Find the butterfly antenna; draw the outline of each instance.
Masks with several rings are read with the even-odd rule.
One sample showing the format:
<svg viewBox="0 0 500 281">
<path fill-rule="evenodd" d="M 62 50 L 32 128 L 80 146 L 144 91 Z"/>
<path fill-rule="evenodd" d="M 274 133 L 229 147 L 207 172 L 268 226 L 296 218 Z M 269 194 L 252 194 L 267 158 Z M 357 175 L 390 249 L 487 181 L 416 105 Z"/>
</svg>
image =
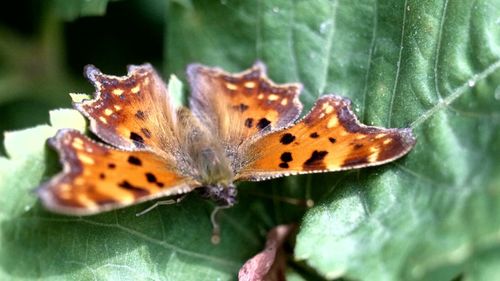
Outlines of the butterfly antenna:
<svg viewBox="0 0 500 281">
<path fill-rule="evenodd" d="M 149 212 L 159 206 L 164 205 L 169 205 L 178 203 L 182 201 L 186 196 L 185 194 L 184 196 L 177 198 L 173 199 L 163 200 L 155 202 L 155 204 L 136 214 L 137 217 L 141 216 Z"/>
<path fill-rule="evenodd" d="M 220 237 L 220 225 L 217 219 L 217 216 L 218 212 L 224 209 L 231 207 L 231 205 L 225 205 L 223 206 L 219 206 L 215 207 L 210 216 L 212 225 L 212 235 L 211 240 L 212 244 L 216 245 L 220 243 L 221 238 Z"/>
</svg>

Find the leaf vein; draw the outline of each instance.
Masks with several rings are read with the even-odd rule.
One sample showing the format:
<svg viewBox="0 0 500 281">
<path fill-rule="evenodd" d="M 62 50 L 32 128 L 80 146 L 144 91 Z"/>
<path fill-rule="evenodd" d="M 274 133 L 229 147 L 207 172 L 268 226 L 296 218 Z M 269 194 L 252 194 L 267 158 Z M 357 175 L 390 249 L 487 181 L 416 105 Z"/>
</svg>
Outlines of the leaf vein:
<svg viewBox="0 0 500 281">
<path fill-rule="evenodd" d="M 366 121 L 366 104 L 368 88 L 368 82 L 370 74 L 372 62 L 372 59 L 375 47 L 376 38 L 378 26 L 378 1 L 374 1 L 374 12 L 373 21 L 372 38 L 368 55 L 367 70 L 365 75 L 365 79 L 364 83 L 365 85 L 362 96 L 362 102 L 361 111 L 362 111 L 360 115 L 362 118 L 361 122 L 362 121 Z"/>
<path fill-rule="evenodd" d="M 261 15 L 262 13 L 261 0 L 257 0 L 257 5 L 256 24 L 256 55 L 257 59 L 261 59 L 261 54 L 262 54 L 261 50 L 262 46 L 261 30 L 261 19 L 262 21 Z"/>
<path fill-rule="evenodd" d="M 498 60 L 479 73 L 474 75 L 460 86 L 454 90 L 453 90 L 452 94 L 437 103 L 432 107 L 422 114 L 415 121 L 411 123 L 410 127 L 413 128 L 417 127 L 441 109 L 446 107 L 449 105 L 462 95 L 468 90 L 470 89 L 470 84 L 476 84 L 490 75 L 500 68 L 500 60 Z"/>
<path fill-rule="evenodd" d="M 408 5 L 407 4 L 408 0 L 405 0 L 403 7 L 403 16 L 401 32 L 401 37 L 399 47 L 400 45 L 399 55 L 397 64 L 396 75 L 394 83 L 390 101 L 388 114 L 387 127 L 391 127 L 391 122 L 393 110 L 394 100 L 395 102 L 396 91 L 399 84 L 399 79 L 401 67 L 401 63 L 403 50 L 404 40 L 405 29 L 407 10 Z"/>
<path fill-rule="evenodd" d="M 135 230 L 131 229 L 119 224 L 109 224 L 92 221 L 87 219 L 81 218 L 80 221 L 93 225 L 112 228 L 116 228 L 124 231 L 130 234 L 140 238 L 144 240 L 158 245 L 164 248 L 172 250 L 185 255 L 206 260 L 220 264 L 226 266 L 234 267 L 238 267 L 239 265 L 238 263 L 231 261 L 212 256 L 202 254 L 194 252 L 187 250 L 166 242 L 155 239 Z"/>
<path fill-rule="evenodd" d="M 296 4 L 294 0 L 292 0 L 292 6 L 290 11 L 289 32 L 288 45 L 292 54 L 291 58 L 293 67 L 294 77 L 295 81 L 300 81 L 300 77 L 298 69 L 299 68 L 297 60 L 298 55 L 295 42 L 295 30 L 294 26 L 295 18 L 295 11 L 296 7 L 295 4 Z"/>
<path fill-rule="evenodd" d="M 426 182 L 432 185 L 437 186 L 447 186 L 443 183 L 440 183 L 419 173 L 419 172 L 414 171 L 398 163 L 395 163 L 396 167 L 405 173 L 414 177 L 418 179 Z"/>
<path fill-rule="evenodd" d="M 317 98 L 318 98 L 323 94 L 326 87 L 331 60 L 331 56 L 330 56 L 333 43 L 333 37 L 336 25 L 335 22 L 335 16 L 337 8 L 337 1 L 333 1 L 331 5 L 330 6 L 330 13 L 332 24 L 332 25 L 327 35 L 326 40 L 326 46 L 325 48 L 326 52 L 324 57 L 328 58 L 327 59 L 322 71 L 322 79 L 320 80 L 320 84 L 318 88 Z"/>
<path fill-rule="evenodd" d="M 438 33 L 436 50 L 436 54 L 434 66 L 434 78 L 435 90 L 439 100 L 442 100 L 442 96 L 439 89 L 439 74 L 438 67 L 440 58 L 440 54 L 442 51 L 441 45 L 445 19 L 446 17 L 448 5 L 448 0 L 445 0 L 444 4 L 443 5 L 443 9 L 440 23 L 440 27 Z"/>
</svg>

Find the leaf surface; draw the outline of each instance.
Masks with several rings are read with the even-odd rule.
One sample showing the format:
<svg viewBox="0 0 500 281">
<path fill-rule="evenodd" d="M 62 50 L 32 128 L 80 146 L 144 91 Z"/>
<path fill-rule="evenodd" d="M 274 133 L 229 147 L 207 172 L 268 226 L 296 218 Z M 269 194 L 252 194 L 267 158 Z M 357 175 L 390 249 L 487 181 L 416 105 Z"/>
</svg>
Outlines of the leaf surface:
<svg viewBox="0 0 500 281">
<path fill-rule="evenodd" d="M 299 186 L 320 202 L 305 215 L 298 237 L 295 255 L 327 278 L 344 277 L 369 280 L 447 280 L 461 275 L 472 278 L 493 272 L 489 265 L 497 257 L 482 253 L 499 245 L 500 222 L 497 218 L 500 204 L 500 28 L 498 17 L 500 6 L 498 1 L 366 1 L 353 2 L 336 1 L 256 1 L 251 3 L 234 1 L 207 4 L 196 1 L 189 7 L 173 6 L 170 30 L 169 63 L 173 71 L 180 73 L 186 63 L 196 61 L 240 71 L 257 59 L 267 63 L 271 78 L 279 82 L 301 81 L 306 87 L 301 99 L 308 109 L 319 95 L 333 92 L 351 98 L 358 116 L 367 124 L 390 127 L 413 127 L 417 137 L 417 145 L 407 157 L 383 167 L 327 175 L 303 176 L 280 182 L 281 188 L 294 190 Z M 475 272 L 466 269 L 470 263 L 476 263 Z M 187 40 L 180 34 L 191 34 Z"/>
</svg>

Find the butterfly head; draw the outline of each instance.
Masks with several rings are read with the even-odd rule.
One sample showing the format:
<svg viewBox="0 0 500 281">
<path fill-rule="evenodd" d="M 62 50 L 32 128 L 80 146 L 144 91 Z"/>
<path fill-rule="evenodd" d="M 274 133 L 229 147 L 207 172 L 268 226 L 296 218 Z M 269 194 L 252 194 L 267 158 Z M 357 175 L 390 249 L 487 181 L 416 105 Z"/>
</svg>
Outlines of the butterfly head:
<svg viewBox="0 0 500 281">
<path fill-rule="evenodd" d="M 237 191 L 236 186 L 232 183 L 230 184 L 220 184 L 208 185 L 197 189 L 202 197 L 212 200 L 219 206 L 231 206 L 236 203 Z"/>
</svg>

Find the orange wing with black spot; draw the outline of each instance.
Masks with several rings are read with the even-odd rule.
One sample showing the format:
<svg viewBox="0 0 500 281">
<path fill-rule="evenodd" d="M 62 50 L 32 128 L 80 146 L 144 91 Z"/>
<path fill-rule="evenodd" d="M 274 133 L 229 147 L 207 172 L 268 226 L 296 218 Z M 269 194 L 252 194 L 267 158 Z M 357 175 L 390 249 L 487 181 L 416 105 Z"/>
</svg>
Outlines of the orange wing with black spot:
<svg viewBox="0 0 500 281">
<path fill-rule="evenodd" d="M 176 112 L 171 103 L 165 84 L 150 64 L 146 64 L 138 66 L 128 66 L 128 76 L 118 77 L 104 74 L 91 64 L 85 68 L 85 74 L 96 88 L 94 99 L 74 103 L 75 107 L 90 119 L 90 129 L 105 142 L 119 148 L 129 150 L 141 150 L 148 149 L 158 151 L 170 151 L 175 146 Z"/>
<path fill-rule="evenodd" d="M 120 151 L 93 141 L 76 130 L 63 129 L 48 142 L 59 152 L 60 160 L 63 165 L 63 171 L 51 180 L 40 187 L 37 191 L 43 203 L 47 208 L 59 213 L 82 215 L 88 215 L 125 206 L 160 197 L 186 193 L 199 186 L 197 182 L 180 174 L 174 163 L 170 163 L 156 154 L 146 151 Z"/>
<path fill-rule="evenodd" d="M 225 143 L 226 147 L 237 146 L 248 139 L 269 131 L 287 126 L 297 119 L 302 109 L 298 96 L 302 88 L 301 84 L 295 83 L 278 85 L 267 78 L 265 66 L 258 61 L 252 68 L 238 74 L 230 74 L 218 68 L 211 68 L 196 64 L 188 66 L 188 75 L 192 89 L 192 93 L 190 102 L 191 108 L 196 116 L 211 128 L 215 135 Z"/>
<path fill-rule="evenodd" d="M 285 129 L 275 131 L 251 142 L 244 150 L 243 168 L 236 175 L 236 180 L 260 180 L 293 174 L 322 172 L 343 170 L 378 165 L 394 160 L 406 154 L 415 145 L 415 139 L 410 129 L 388 129 L 361 125 L 350 108 L 350 100 L 341 97 L 328 95 L 320 98 L 306 117 L 299 122 Z"/>
</svg>

